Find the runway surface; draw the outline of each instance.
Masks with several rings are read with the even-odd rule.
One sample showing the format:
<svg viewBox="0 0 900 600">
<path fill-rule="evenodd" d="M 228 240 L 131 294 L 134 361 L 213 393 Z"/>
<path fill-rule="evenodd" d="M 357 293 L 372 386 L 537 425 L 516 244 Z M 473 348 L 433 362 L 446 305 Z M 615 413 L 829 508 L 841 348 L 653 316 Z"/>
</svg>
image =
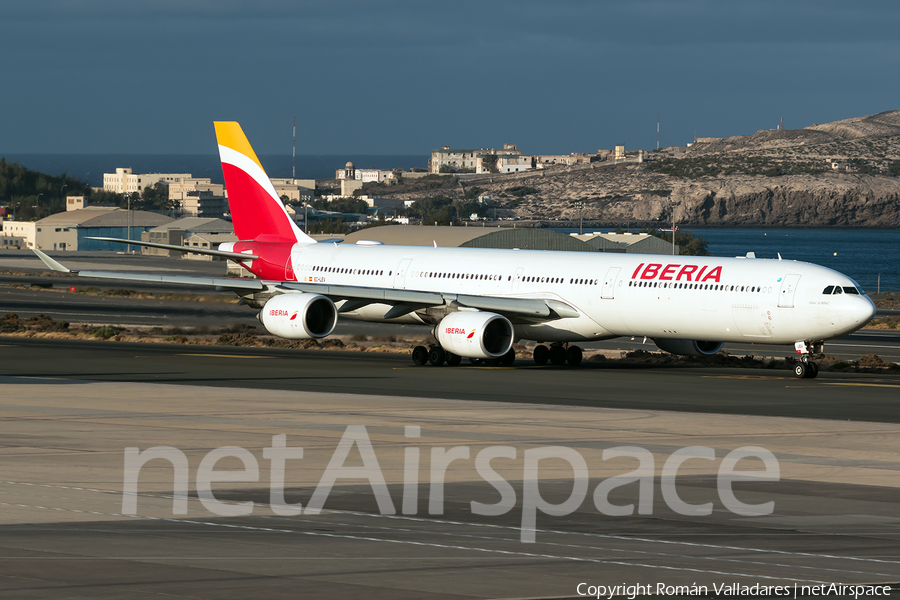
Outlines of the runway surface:
<svg viewBox="0 0 900 600">
<path fill-rule="evenodd" d="M 899 426 L 894 423 L 715 414 L 394 396 L 371 380 L 368 394 L 254 390 L 224 380 L 220 387 L 3 376 L 0 421 L 3 459 L 0 469 L 0 595 L 18 598 L 422 598 L 576 598 L 578 583 L 674 585 L 813 585 L 821 582 L 872 583 L 900 581 L 900 519 L 898 513 Z M 303 447 L 303 457 L 285 461 L 285 502 L 308 507 L 349 425 L 364 427 L 378 465 L 365 472 L 383 475 L 391 510 L 381 512 L 367 480 L 338 479 L 319 514 L 278 515 L 270 503 L 270 464 L 264 451 L 283 433 L 288 447 Z M 635 459 L 603 459 L 604 448 L 641 447 L 652 455 L 655 475 L 651 502 L 639 514 L 608 516 L 598 509 L 592 495 L 600 482 L 635 469 Z M 779 481 L 748 481 L 733 485 L 736 499 L 747 504 L 775 503 L 769 516 L 745 516 L 728 510 L 716 482 L 723 456 L 751 444 L 771 451 L 778 461 Z M 205 455 L 224 446 L 245 448 L 260 471 L 243 482 L 214 482 L 215 499 L 229 504 L 252 501 L 248 515 L 220 516 L 193 491 Z M 523 543 L 524 480 L 529 472 L 544 502 L 562 505 L 575 486 L 572 468 L 561 459 L 543 459 L 532 472 L 524 468 L 526 453 L 549 447 L 566 447 L 586 461 L 588 483 L 567 515 L 536 514 L 533 543 Z M 190 494 L 185 515 L 173 512 L 173 468 L 163 459 L 149 462 L 141 468 L 135 496 L 125 495 L 124 449 L 167 446 L 186 457 Z M 712 513 L 702 516 L 678 514 L 661 491 L 659 474 L 673 453 L 685 447 L 710 447 L 716 460 L 689 459 L 679 469 L 675 487 L 681 500 L 694 505 L 712 502 Z M 497 478 L 509 481 L 516 506 L 497 516 L 475 515 L 469 503 L 498 504 Z M 474 458 L 494 445 L 513 451 L 515 458 L 492 460 L 493 477 L 480 474 Z M 612 490 L 608 500 L 615 506 L 639 505 L 642 491 L 633 483 Z M 459 458 L 448 467 L 442 488 L 436 487 L 435 448 L 454 449 Z M 90 375 L 122 368 L 110 355 L 83 347 L 78 354 L 98 363 Z M 246 371 L 270 360 L 235 357 L 203 359 Z M 404 507 L 404 472 L 418 472 L 417 496 Z M 526 370 L 471 371 L 466 375 L 526 374 Z M 419 468 L 405 466 L 409 448 L 419 449 Z M 235 458 L 225 458 L 215 470 L 242 468 Z M 127 357 L 130 363 L 160 364 L 157 357 Z M 352 449 L 345 464 L 361 465 L 361 454 Z M 27 348 L 2 349 L 4 362 Z M 763 464 L 754 458 L 739 468 L 757 470 Z M 195 357 L 183 357 L 183 370 L 193 370 Z M 420 427 L 418 437 L 407 437 L 407 426 Z M 736 380 L 735 385 L 756 387 L 756 380 Z M 316 361 L 323 376 L 330 372 L 325 362 Z M 631 373 L 635 383 L 652 375 Z M 133 510 L 122 502 L 134 497 Z"/>
</svg>

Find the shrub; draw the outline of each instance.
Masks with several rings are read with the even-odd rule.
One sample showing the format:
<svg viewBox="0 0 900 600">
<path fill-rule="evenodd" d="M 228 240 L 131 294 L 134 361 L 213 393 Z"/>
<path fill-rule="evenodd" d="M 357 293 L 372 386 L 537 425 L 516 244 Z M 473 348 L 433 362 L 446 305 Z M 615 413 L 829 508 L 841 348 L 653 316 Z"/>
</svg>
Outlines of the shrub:
<svg viewBox="0 0 900 600">
<path fill-rule="evenodd" d="M 89 329 L 85 331 L 86 334 L 105 340 L 109 339 L 117 335 L 121 331 L 117 328 L 109 326 L 104 326 L 106 327 L 101 327 Z"/>
</svg>

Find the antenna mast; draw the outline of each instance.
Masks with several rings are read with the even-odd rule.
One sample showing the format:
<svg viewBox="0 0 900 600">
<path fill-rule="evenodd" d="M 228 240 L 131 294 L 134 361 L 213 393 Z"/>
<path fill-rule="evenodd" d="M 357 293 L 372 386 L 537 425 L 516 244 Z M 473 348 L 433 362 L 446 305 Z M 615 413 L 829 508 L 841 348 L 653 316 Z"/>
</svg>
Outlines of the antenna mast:
<svg viewBox="0 0 900 600">
<path fill-rule="evenodd" d="M 296 143 L 296 115 L 293 118 L 293 133 L 292 156 L 292 183 L 296 180 L 295 168 Z"/>
<path fill-rule="evenodd" d="M 660 134 L 660 113 L 658 113 L 657 118 L 657 142 L 656 149 L 659 150 L 660 144 L 659 138 Z"/>
</svg>

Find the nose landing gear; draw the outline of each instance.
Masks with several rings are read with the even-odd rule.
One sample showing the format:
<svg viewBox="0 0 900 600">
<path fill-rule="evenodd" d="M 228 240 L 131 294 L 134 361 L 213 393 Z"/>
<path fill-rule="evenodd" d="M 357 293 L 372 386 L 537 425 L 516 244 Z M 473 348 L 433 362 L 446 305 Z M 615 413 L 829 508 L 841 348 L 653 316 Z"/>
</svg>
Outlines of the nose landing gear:
<svg viewBox="0 0 900 600">
<path fill-rule="evenodd" d="M 824 350 L 824 342 L 808 341 L 810 342 L 797 342 L 794 347 L 799 355 L 799 361 L 793 368 L 794 374 L 796 378 L 808 378 L 812 379 L 817 377 L 819 370 L 818 364 L 811 359 L 813 353 L 822 353 Z"/>
</svg>

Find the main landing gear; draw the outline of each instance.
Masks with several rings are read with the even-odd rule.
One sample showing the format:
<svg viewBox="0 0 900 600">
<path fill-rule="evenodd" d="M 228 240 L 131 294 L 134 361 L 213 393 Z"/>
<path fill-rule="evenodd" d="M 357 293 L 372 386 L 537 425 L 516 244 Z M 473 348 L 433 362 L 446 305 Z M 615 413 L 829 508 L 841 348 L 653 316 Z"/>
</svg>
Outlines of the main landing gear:
<svg viewBox="0 0 900 600">
<path fill-rule="evenodd" d="M 792 367 L 796 378 L 808 378 L 812 379 L 817 377 L 819 370 L 818 364 L 811 359 L 813 352 L 819 354 L 823 352 L 825 345 L 821 342 L 797 342 L 794 347 L 799 355 L 799 362 Z"/>
<path fill-rule="evenodd" d="M 412 352 L 412 359 L 415 364 L 421 366 L 428 364 L 435 366 L 441 366 L 445 364 L 452 367 L 459 366 L 462 360 L 461 356 L 446 351 L 439 345 L 433 344 L 428 347 L 422 346 L 416 346 Z M 485 359 L 469 358 L 470 363 L 477 366 L 512 366 L 516 358 L 514 350 L 510 349 L 504 356 L 494 359 Z"/>
<path fill-rule="evenodd" d="M 548 347 L 542 344 L 536 346 L 533 352 L 533 358 L 536 364 L 540 365 L 544 365 L 549 362 L 554 365 L 559 366 L 563 365 L 567 363 L 573 366 L 580 364 L 583 357 L 582 349 L 578 346 L 558 343 L 554 343 Z"/>
</svg>

